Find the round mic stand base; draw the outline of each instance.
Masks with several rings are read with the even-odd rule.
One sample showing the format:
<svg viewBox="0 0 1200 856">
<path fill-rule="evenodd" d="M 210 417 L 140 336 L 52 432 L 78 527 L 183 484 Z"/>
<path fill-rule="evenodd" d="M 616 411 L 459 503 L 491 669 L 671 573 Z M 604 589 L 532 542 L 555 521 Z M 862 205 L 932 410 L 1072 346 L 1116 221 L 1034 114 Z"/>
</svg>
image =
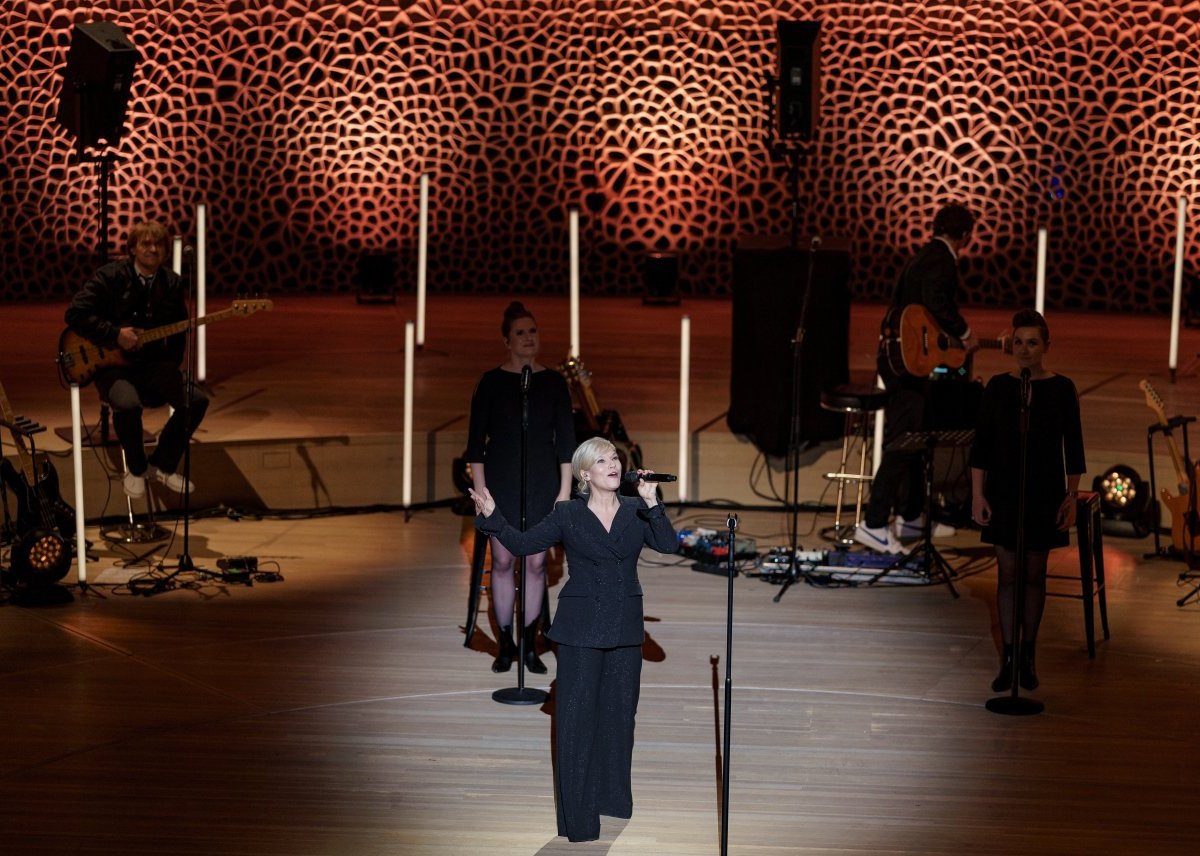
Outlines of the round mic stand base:
<svg viewBox="0 0 1200 856">
<path fill-rule="evenodd" d="M 542 690 L 530 687 L 511 687 L 494 691 L 491 698 L 498 703 L 513 705 L 534 705 L 544 703 L 550 695 Z"/>
<path fill-rule="evenodd" d="M 985 704 L 986 709 L 994 713 L 1013 716 L 1021 716 L 1036 715 L 1044 712 L 1044 704 L 1038 700 L 1026 697 L 1011 695 L 990 698 Z"/>
</svg>

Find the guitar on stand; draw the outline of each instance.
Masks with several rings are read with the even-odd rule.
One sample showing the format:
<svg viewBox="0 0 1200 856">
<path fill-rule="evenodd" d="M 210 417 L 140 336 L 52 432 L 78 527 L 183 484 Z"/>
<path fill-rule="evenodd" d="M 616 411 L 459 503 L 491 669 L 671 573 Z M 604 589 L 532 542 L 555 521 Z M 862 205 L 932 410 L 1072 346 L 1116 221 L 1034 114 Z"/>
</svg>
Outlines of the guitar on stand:
<svg viewBox="0 0 1200 856">
<path fill-rule="evenodd" d="M 1172 547 L 1189 560 L 1196 553 L 1200 531 L 1197 518 L 1196 497 L 1196 469 L 1179 450 L 1171 429 L 1195 420 L 1184 417 L 1170 419 L 1166 416 L 1164 404 L 1160 396 L 1148 380 L 1143 379 L 1138 385 L 1145 395 L 1146 404 L 1156 415 L 1159 424 L 1150 431 L 1158 430 L 1164 435 L 1176 475 L 1178 494 L 1173 494 L 1165 487 L 1160 490 L 1161 499 L 1172 515 Z M 1155 530 L 1157 539 L 1157 524 Z"/>
<path fill-rule="evenodd" d="M 61 497 L 56 470 L 46 457 L 26 448 L 26 438 L 32 444 L 33 435 L 45 430 L 44 426 L 14 413 L 1 383 L 0 385 L 0 421 L 10 431 L 20 464 L 20 472 L 7 460 L 0 460 L 0 480 L 17 498 L 17 511 L 11 553 L 12 570 L 19 581 L 31 586 L 46 586 L 57 582 L 67 573 L 74 551 L 69 540 L 75 531 L 75 512 Z"/>
<path fill-rule="evenodd" d="M 126 365 L 131 362 L 130 354 L 118 347 L 98 345 L 67 328 L 60 336 L 57 361 L 64 385 L 87 386 L 101 369 Z M 146 344 L 184 332 L 190 328 L 236 317 L 247 317 L 260 311 L 266 311 L 272 309 L 272 301 L 265 299 L 235 300 L 227 309 L 193 319 L 188 319 L 139 332 L 138 339 L 140 344 Z"/>
<path fill-rule="evenodd" d="M 958 369 L 966 363 L 967 354 L 961 340 L 944 332 L 926 307 L 920 304 L 911 304 L 898 312 L 894 307 L 889 309 L 882 324 L 881 336 L 885 353 L 892 369 L 896 374 L 926 377 L 939 367 Z M 979 339 L 979 348 L 1011 350 L 1009 340 L 1002 339 Z"/>
<path fill-rule="evenodd" d="M 566 378 L 573 400 L 577 400 L 579 406 L 575 408 L 576 423 L 575 427 L 577 444 L 596 435 L 608 440 L 614 445 L 624 473 L 642 468 L 643 459 L 640 447 L 631 441 L 616 410 L 602 410 L 599 406 L 592 383 L 592 375 L 585 367 L 580 357 L 569 355 L 557 368 Z M 620 493 L 627 495 L 636 495 L 636 484 L 622 482 Z"/>
</svg>

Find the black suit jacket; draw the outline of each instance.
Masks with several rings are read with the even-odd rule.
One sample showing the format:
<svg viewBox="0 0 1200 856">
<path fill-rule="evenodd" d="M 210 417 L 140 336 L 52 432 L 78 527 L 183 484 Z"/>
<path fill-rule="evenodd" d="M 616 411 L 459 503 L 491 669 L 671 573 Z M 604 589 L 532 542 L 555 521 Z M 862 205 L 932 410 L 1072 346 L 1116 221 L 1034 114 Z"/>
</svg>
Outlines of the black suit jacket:
<svg viewBox="0 0 1200 856">
<path fill-rule="evenodd" d="M 943 330 L 952 336 L 959 337 L 967 331 L 968 325 L 958 309 L 959 278 L 956 260 L 949 246 L 942 240 L 935 238 L 918 252 L 902 272 L 893 302 L 894 306 L 901 309 L 915 303 L 923 305 L 931 312 Z"/>
<path fill-rule="evenodd" d="M 583 498 L 558 503 L 548 517 L 524 533 L 508 525 L 498 510 L 489 517 L 477 516 L 476 525 L 484 534 L 493 535 L 516 556 L 537 553 L 557 543 L 564 544 L 569 575 L 558 596 L 558 605 L 549 637 L 557 643 L 581 647 L 608 648 L 641 644 L 644 638 L 642 592 L 636 568 L 643 544 L 663 553 L 674 553 L 678 545 L 677 536 L 661 503 L 649 508 L 640 497 L 619 496 L 620 507 L 608 532 Z"/>
</svg>

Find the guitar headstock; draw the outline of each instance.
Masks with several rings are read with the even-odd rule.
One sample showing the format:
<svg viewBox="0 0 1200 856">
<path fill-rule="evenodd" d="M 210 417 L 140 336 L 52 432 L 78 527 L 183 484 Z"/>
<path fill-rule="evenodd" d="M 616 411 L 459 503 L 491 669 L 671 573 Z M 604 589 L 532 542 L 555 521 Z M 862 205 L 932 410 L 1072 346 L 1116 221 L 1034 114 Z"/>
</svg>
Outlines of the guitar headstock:
<svg viewBox="0 0 1200 856">
<path fill-rule="evenodd" d="M 244 299 L 234 300 L 230 306 L 230 310 L 233 314 L 247 316 L 254 314 L 260 311 L 270 311 L 274 305 L 270 299 L 256 299 Z"/>
<path fill-rule="evenodd" d="M 1142 379 L 1137 386 L 1144 392 L 1147 406 L 1155 413 L 1161 425 L 1167 425 L 1169 421 L 1165 413 L 1165 406 L 1163 401 L 1158 393 L 1147 379 Z"/>
<path fill-rule="evenodd" d="M 581 358 L 574 355 L 568 355 L 558 368 L 559 372 L 563 374 L 568 381 L 575 381 L 585 385 L 590 383 L 591 376 L 590 372 L 585 367 Z"/>
</svg>

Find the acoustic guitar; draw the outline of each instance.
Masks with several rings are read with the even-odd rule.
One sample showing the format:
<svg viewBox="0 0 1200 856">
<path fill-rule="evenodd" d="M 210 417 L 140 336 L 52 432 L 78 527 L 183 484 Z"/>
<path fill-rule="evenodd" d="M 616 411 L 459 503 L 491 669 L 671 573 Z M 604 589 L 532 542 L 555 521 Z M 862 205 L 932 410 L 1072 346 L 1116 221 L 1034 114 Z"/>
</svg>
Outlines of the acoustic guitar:
<svg viewBox="0 0 1200 856">
<path fill-rule="evenodd" d="M 18 508 L 16 518 L 17 535 L 11 553 L 11 563 L 19 578 L 28 583 L 38 585 L 51 584 L 61 579 L 69 568 L 73 553 L 70 540 L 75 530 L 75 511 L 61 499 L 56 471 L 43 454 L 36 462 L 25 447 L 25 435 L 20 428 L 37 424 L 14 413 L 2 384 L 0 384 L 0 414 L 11 433 L 20 463 L 20 472 L 7 460 L 0 461 L 0 477 L 16 497 Z"/>
<path fill-rule="evenodd" d="M 1179 494 L 1174 496 L 1166 487 L 1160 490 L 1162 502 L 1170 510 L 1172 517 L 1172 540 L 1174 548 L 1181 552 L 1194 552 L 1200 545 L 1195 507 L 1192 501 L 1189 474 L 1197 473 L 1183 457 L 1169 428 L 1169 422 L 1162 399 L 1148 380 L 1139 381 L 1139 387 L 1144 393 L 1147 406 L 1155 413 L 1160 426 L 1169 429 L 1163 431 L 1176 475 Z"/>
<path fill-rule="evenodd" d="M 911 304 L 898 313 L 894 308 L 888 310 L 881 329 L 883 347 L 890 366 L 896 374 L 926 377 L 939 367 L 944 366 L 951 369 L 959 368 L 965 363 L 967 354 L 961 340 L 944 332 L 928 309 L 920 304 Z M 1009 349 L 1008 341 L 1003 339 L 979 339 L 981 349 Z"/>
<path fill-rule="evenodd" d="M 58 349 L 58 364 L 64 384 L 86 386 L 91 382 L 97 372 L 105 368 L 123 366 L 137 358 L 119 347 L 98 345 L 83 337 L 68 328 L 61 334 Z M 139 343 L 145 344 L 184 332 L 194 326 L 200 326 L 231 318 L 246 317 L 272 308 L 272 301 L 264 299 L 235 300 L 229 308 L 194 319 L 188 319 L 143 331 L 138 335 Z"/>
</svg>

